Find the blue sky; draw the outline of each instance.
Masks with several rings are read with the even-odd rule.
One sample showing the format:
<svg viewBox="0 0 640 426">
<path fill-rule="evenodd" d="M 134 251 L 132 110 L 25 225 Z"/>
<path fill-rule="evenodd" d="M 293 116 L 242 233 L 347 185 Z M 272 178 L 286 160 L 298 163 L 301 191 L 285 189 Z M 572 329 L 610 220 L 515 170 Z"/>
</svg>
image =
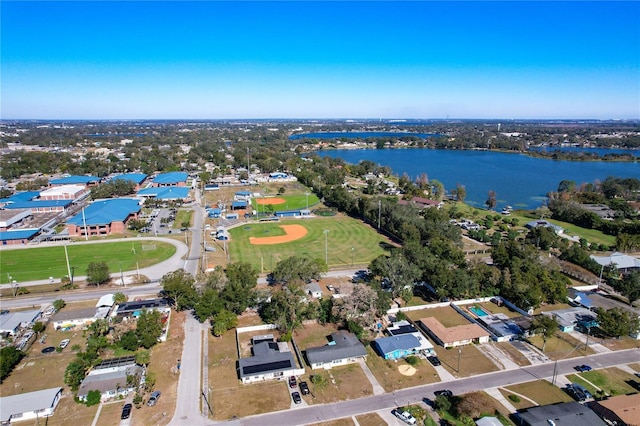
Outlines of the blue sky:
<svg viewBox="0 0 640 426">
<path fill-rule="evenodd" d="M 220 118 L 554 118 L 640 119 L 640 2 L 543 2 L 441 2 L 241 1 L 153 2 L 100 1 L 42 2 L 1 1 L 1 119 L 30 118 L 51 119 Z"/>
</svg>

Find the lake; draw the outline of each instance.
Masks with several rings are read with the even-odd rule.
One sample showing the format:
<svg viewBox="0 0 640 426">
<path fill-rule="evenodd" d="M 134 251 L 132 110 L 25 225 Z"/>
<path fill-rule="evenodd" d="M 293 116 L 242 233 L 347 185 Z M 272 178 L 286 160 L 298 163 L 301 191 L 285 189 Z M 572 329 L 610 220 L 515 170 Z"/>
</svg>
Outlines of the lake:
<svg viewBox="0 0 640 426">
<path fill-rule="evenodd" d="M 431 179 L 436 179 L 443 183 L 447 192 L 455 189 L 457 184 L 465 185 L 467 194 L 465 202 L 475 207 L 484 208 L 489 189 L 495 191 L 498 202 L 496 209 L 509 205 L 517 209 L 534 209 L 540 207 L 546 200 L 546 194 L 551 191 L 555 191 L 562 180 L 572 180 L 578 183 L 591 183 L 611 176 L 627 178 L 640 178 L 640 164 L 636 162 L 608 162 L 600 161 L 580 162 L 534 158 L 526 155 L 486 151 L 422 149 L 358 149 L 354 150 L 319 150 L 318 155 L 340 158 L 349 163 L 357 164 L 364 160 L 369 160 L 381 165 L 390 167 L 395 175 L 400 176 L 405 173 L 413 180 L 424 172 Z"/>
</svg>

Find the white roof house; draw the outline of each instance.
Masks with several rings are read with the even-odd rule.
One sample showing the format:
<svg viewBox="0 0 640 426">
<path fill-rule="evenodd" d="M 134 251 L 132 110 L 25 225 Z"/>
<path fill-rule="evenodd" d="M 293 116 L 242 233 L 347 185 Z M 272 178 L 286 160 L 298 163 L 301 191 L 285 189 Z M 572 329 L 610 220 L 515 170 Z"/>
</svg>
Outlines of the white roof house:
<svg viewBox="0 0 640 426">
<path fill-rule="evenodd" d="M 590 257 L 594 260 L 599 264 L 603 266 L 607 266 L 611 265 L 615 266 L 619 270 L 626 271 L 630 269 L 640 269 L 640 259 L 619 252 L 615 252 L 609 256 L 597 256 L 591 255 Z"/>
<path fill-rule="evenodd" d="M 0 316 L 0 333 L 13 335 L 16 334 L 19 328 L 28 326 L 28 324 L 35 322 L 41 314 L 41 310 L 29 310 L 25 311 L 11 312 Z"/>
<path fill-rule="evenodd" d="M 0 397 L 0 423 L 7 424 L 13 421 L 20 421 L 47 417 L 53 414 L 56 407 L 62 394 L 62 388 L 58 387 L 4 397 Z"/>
<path fill-rule="evenodd" d="M 110 293 L 102 296 L 99 300 L 96 305 L 96 307 L 112 307 L 114 304 L 114 294 Z"/>
</svg>

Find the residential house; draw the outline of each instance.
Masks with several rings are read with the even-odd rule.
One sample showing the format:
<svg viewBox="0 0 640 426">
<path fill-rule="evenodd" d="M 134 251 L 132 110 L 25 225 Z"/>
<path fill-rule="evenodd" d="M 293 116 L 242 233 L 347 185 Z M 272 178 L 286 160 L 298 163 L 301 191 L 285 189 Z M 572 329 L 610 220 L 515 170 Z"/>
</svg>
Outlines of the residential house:
<svg viewBox="0 0 640 426">
<path fill-rule="evenodd" d="M 252 337 L 252 348 L 253 356 L 239 359 L 238 364 L 238 369 L 239 377 L 244 384 L 260 381 L 284 379 L 289 376 L 303 373 L 305 369 L 298 369 L 287 342 L 276 342 L 272 335 L 265 335 Z"/>
<path fill-rule="evenodd" d="M 599 264 L 603 266 L 614 266 L 619 272 L 624 273 L 630 272 L 634 270 L 640 270 L 640 259 L 619 252 L 615 252 L 608 256 L 597 256 L 591 255 L 590 257 L 594 260 Z"/>
<path fill-rule="evenodd" d="M 93 368 L 81 383 L 78 390 L 77 397 L 82 401 L 86 401 L 89 392 L 97 390 L 101 393 L 101 401 L 119 397 L 125 397 L 136 390 L 134 384 L 128 377 L 138 377 L 141 381 L 144 376 L 144 368 L 136 364 L 134 356 L 123 357 L 105 360 Z"/>
<path fill-rule="evenodd" d="M 572 401 L 572 402 L 552 404 L 553 405 L 536 406 L 519 411 L 517 415 L 519 425 L 524 426 L 604 426 L 607 424 L 597 416 L 588 406 Z"/>
<path fill-rule="evenodd" d="M 375 351 L 385 359 L 394 360 L 404 358 L 410 355 L 415 355 L 419 353 L 421 344 L 419 340 L 413 334 L 402 334 L 404 335 L 393 336 L 375 339 L 372 344 Z"/>
<path fill-rule="evenodd" d="M 536 220 L 528 222 L 525 226 L 528 229 L 532 229 L 538 227 L 544 227 L 549 228 L 555 232 L 557 234 L 562 234 L 565 230 L 561 227 L 545 220 L 539 219 L 541 220 Z"/>
<path fill-rule="evenodd" d="M 455 347 L 473 343 L 485 343 L 489 341 L 490 337 L 489 333 L 477 324 L 468 324 L 451 327 L 445 327 L 434 317 L 421 318 L 418 323 L 421 328 L 439 344 L 446 348 L 451 347 Z"/>
<path fill-rule="evenodd" d="M 4 425 L 17 421 L 21 421 L 45 418 L 51 416 L 54 412 L 62 395 L 62 387 L 56 387 L 25 393 L 0 397 L 0 423 Z"/>
<path fill-rule="evenodd" d="M 367 350 L 354 334 L 343 330 L 330 334 L 331 340 L 329 344 L 319 347 L 306 348 L 306 357 L 312 369 L 330 369 L 336 366 L 343 365 L 356 362 L 360 359 L 366 359 L 367 355 Z"/>
<path fill-rule="evenodd" d="M 387 327 L 386 331 L 389 335 L 393 336 L 397 336 L 406 334 L 410 334 L 416 337 L 416 339 L 420 342 L 420 346 L 417 350 L 427 355 L 434 353 L 434 348 L 430 341 L 423 336 L 423 335 L 413 324 L 406 320 L 402 320 L 400 321 L 394 322 L 389 326 Z"/>
<path fill-rule="evenodd" d="M 313 281 L 305 285 L 305 289 L 306 293 L 312 297 L 318 299 L 322 297 L 322 290 L 320 286 L 316 281 Z"/>
<path fill-rule="evenodd" d="M 608 425 L 627 426 L 640 426 L 640 393 L 633 393 L 635 394 L 613 396 L 603 400 L 593 402 L 590 406 L 594 412 L 600 416 Z"/>
</svg>

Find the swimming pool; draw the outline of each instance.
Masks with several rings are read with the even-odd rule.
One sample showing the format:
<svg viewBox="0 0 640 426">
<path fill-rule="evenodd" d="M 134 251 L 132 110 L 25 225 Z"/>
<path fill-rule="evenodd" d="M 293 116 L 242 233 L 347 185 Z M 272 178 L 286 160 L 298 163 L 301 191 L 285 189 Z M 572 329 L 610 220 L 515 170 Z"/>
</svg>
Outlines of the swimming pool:
<svg viewBox="0 0 640 426">
<path fill-rule="evenodd" d="M 487 312 L 482 308 L 478 306 L 473 306 L 468 309 L 475 314 L 480 317 L 489 315 L 489 313 Z"/>
</svg>

